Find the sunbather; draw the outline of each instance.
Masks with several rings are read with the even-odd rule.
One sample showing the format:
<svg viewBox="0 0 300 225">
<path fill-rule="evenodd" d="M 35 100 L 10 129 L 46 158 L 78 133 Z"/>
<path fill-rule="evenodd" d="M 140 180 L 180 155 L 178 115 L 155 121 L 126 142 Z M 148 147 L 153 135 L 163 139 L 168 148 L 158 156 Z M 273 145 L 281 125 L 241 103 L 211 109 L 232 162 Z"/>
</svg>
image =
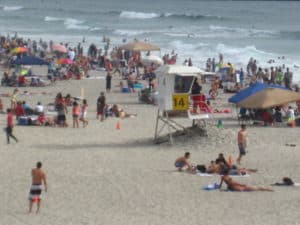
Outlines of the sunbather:
<svg viewBox="0 0 300 225">
<path fill-rule="evenodd" d="M 282 182 L 277 182 L 271 185 L 276 186 L 293 186 L 295 185 L 291 178 L 287 177 L 283 177 Z"/>
<path fill-rule="evenodd" d="M 219 187 L 221 191 L 221 189 L 223 182 L 225 182 L 227 186 L 227 189 L 231 191 L 238 191 L 242 192 L 243 191 L 273 191 L 271 188 L 259 187 L 250 186 L 242 184 L 239 183 L 234 181 L 229 175 L 229 171 L 228 169 L 224 169 L 224 174 L 222 177 L 221 182 Z"/>
<path fill-rule="evenodd" d="M 129 117 L 133 117 L 137 115 L 138 114 L 131 114 L 127 113 L 121 108 L 117 105 L 115 105 L 117 104 L 113 105 L 112 110 L 112 115 L 114 115 L 116 117 L 124 118 Z"/>
</svg>

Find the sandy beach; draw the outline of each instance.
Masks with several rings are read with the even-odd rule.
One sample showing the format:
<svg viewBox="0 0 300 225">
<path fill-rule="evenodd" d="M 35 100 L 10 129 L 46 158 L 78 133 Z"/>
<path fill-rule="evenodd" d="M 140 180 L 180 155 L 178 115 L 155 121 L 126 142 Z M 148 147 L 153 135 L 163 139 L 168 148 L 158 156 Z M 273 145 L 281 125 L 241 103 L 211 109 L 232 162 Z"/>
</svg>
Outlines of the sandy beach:
<svg viewBox="0 0 300 225">
<path fill-rule="evenodd" d="M 298 210 L 299 206 L 300 187 L 275 187 L 273 192 L 267 193 L 263 192 L 241 193 L 202 190 L 202 186 L 221 181 L 219 176 L 203 177 L 176 171 L 173 165 L 175 159 L 186 151 L 190 151 L 192 155 L 191 161 L 196 164 L 207 164 L 222 152 L 227 158 L 230 152 L 235 160 L 238 155 L 236 136 L 239 129 L 235 112 L 224 121 L 224 129 L 218 129 L 215 124 L 208 125 L 208 137 L 195 136 L 177 138 L 173 146 L 166 143 L 159 145 L 153 144 L 154 129 L 157 106 L 139 104 L 137 93 L 121 94 L 115 85 L 120 81 L 114 77 L 112 92 L 107 94 L 107 102 L 120 104 L 128 113 L 137 113 L 137 117 L 124 119 L 109 118 L 102 123 L 96 120 L 96 100 L 100 92 L 105 89 L 105 79 L 93 79 L 62 81 L 53 86 L 38 88 L 20 88 L 21 92 L 25 90 L 32 92 L 46 92 L 47 94 L 20 95 L 19 98 L 33 105 L 40 101 L 45 104 L 52 102 L 57 92 L 69 93 L 73 96 L 79 96 L 82 86 L 89 105 L 88 115 L 89 125 L 85 128 L 59 128 L 28 126 L 16 126 L 14 132 L 20 143 L 7 145 L 4 131 L 1 136 L 1 187 L 0 224 L 7 225 L 41 224 L 54 225 L 74 225 L 114 224 L 135 225 L 142 224 L 157 225 L 197 225 L 202 224 L 263 225 L 300 224 Z M 249 177 L 236 178 L 240 182 L 253 185 L 268 186 L 286 176 L 292 177 L 295 182 L 300 182 L 299 145 L 299 128 L 248 126 L 249 143 L 248 152 L 242 163 L 243 167 L 259 169 Z M 31 182 L 30 173 L 37 161 L 41 161 L 48 176 L 48 192 L 43 194 L 43 203 L 40 214 L 28 214 L 28 194 Z M 217 104 L 226 106 L 228 95 L 222 94 Z M 13 89 L 1 87 L 1 93 L 11 93 Z M 5 127 L 5 115 L 0 115 L 1 127 Z M 122 129 L 115 130 L 119 119 Z M 2 98 L 6 107 L 10 98 Z M 68 123 L 71 124 L 71 115 L 68 113 Z M 294 143 L 296 147 L 285 146 Z M 187 124 L 191 121 L 183 121 Z"/>
</svg>

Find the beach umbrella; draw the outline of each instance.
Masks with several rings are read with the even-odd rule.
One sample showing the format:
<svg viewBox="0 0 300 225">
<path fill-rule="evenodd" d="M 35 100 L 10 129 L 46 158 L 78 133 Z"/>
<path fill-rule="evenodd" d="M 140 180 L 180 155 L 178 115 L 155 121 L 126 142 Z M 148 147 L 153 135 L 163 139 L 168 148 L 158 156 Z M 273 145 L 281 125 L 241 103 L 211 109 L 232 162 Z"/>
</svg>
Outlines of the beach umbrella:
<svg viewBox="0 0 300 225">
<path fill-rule="evenodd" d="M 300 93 L 295 92 L 278 85 L 271 85 L 258 83 L 243 90 L 235 95 L 229 99 L 229 102 L 235 103 L 239 107 L 255 109 L 264 109 L 276 106 L 282 105 L 300 100 Z"/>
<path fill-rule="evenodd" d="M 163 64 L 163 60 L 159 57 L 158 56 L 150 55 L 151 56 L 146 56 L 142 58 L 141 62 L 146 65 L 151 65 L 153 63 L 156 65 L 161 65 Z"/>
<path fill-rule="evenodd" d="M 23 53 L 28 52 L 28 48 L 24 47 L 17 47 L 11 50 L 12 53 L 17 53 L 18 54 L 19 53 Z"/>
<path fill-rule="evenodd" d="M 57 62 L 57 64 L 62 65 L 68 65 L 76 63 L 70 59 L 66 58 L 61 58 L 63 59 L 58 59 Z"/>
<path fill-rule="evenodd" d="M 23 57 L 16 59 L 13 63 L 13 64 L 18 65 L 46 65 L 49 63 L 44 60 L 43 59 L 32 56 L 23 56 Z"/>
<path fill-rule="evenodd" d="M 52 46 L 52 50 L 55 51 L 62 53 L 67 53 L 67 48 L 63 45 L 57 44 L 53 44 Z"/>
<path fill-rule="evenodd" d="M 145 42 L 136 41 L 120 46 L 121 49 L 133 51 L 160 51 L 160 49 L 159 47 L 152 44 Z"/>
</svg>

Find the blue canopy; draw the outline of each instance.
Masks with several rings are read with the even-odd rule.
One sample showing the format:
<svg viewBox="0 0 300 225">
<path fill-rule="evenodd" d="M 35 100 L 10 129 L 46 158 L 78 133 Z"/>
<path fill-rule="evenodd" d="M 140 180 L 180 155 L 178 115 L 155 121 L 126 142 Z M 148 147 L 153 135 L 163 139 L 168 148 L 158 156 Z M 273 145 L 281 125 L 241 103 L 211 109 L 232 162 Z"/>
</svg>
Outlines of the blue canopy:
<svg viewBox="0 0 300 225">
<path fill-rule="evenodd" d="M 240 102 L 244 100 L 250 96 L 255 94 L 268 88 L 276 88 L 289 90 L 281 86 L 277 85 L 271 85 L 263 83 L 258 83 L 258 82 L 253 85 L 239 92 L 230 98 L 229 99 L 228 101 L 232 103 L 238 104 Z"/>
<path fill-rule="evenodd" d="M 16 59 L 13 63 L 13 64 L 18 65 L 46 65 L 49 63 L 44 60 L 43 59 L 32 56 L 23 56 L 23 57 Z"/>
</svg>

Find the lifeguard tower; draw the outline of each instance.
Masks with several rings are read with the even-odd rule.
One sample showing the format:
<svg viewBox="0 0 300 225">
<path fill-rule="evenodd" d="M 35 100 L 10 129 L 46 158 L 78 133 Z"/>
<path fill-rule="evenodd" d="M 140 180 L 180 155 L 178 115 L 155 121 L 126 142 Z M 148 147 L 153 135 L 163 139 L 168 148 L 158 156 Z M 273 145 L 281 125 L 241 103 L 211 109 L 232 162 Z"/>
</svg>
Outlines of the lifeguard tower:
<svg viewBox="0 0 300 225">
<path fill-rule="evenodd" d="M 185 118 L 192 120 L 193 127 L 197 126 L 202 129 L 206 129 L 206 120 L 210 118 L 208 114 L 200 111 L 196 112 L 192 112 L 192 106 L 193 104 L 191 94 L 192 86 L 195 80 L 203 71 L 195 67 L 191 67 L 180 65 L 165 65 L 158 68 L 156 71 L 158 82 L 158 108 L 155 131 L 154 141 L 157 143 L 163 142 L 166 138 L 172 145 L 173 141 L 173 136 L 172 134 L 175 130 L 175 134 L 186 134 L 192 131 L 174 119 Z M 161 135 L 165 127 L 167 128 L 167 135 Z"/>
</svg>

